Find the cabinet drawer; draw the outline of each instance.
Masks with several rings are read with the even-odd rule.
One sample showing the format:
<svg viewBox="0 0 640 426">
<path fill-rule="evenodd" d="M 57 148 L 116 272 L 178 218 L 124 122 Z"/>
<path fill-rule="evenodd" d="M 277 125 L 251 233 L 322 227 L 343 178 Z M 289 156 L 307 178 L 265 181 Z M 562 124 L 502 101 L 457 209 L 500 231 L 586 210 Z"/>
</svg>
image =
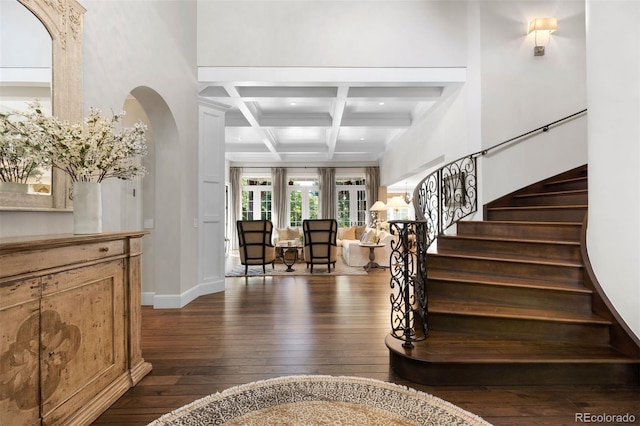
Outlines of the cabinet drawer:
<svg viewBox="0 0 640 426">
<path fill-rule="evenodd" d="M 4 276 L 10 276 L 22 274 L 73 264 L 114 256 L 120 255 L 124 253 L 124 240 L 115 240 L 96 243 L 81 244 L 70 246 L 39 250 L 11 253 L 0 256 L 0 268 Z"/>
</svg>

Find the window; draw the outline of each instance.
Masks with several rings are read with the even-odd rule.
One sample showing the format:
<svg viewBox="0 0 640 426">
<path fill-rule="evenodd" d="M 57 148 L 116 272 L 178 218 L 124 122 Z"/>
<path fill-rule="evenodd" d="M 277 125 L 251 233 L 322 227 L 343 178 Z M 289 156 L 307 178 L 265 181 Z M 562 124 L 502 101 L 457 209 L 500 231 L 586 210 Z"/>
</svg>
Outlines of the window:
<svg viewBox="0 0 640 426">
<path fill-rule="evenodd" d="M 318 219 L 318 213 L 319 197 L 318 182 L 316 178 L 297 178 L 295 179 L 290 179 L 288 188 L 289 198 L 289 225 L 292 227 L 301 227 L 303 219 Z"/>
<path fill-rule="evenodd" d="M 336 180 L 337 193 L 338 225 L 342 227 L 354 225 L 365 225 L 367 222 L 367 203 L 366 198 L 365 183 L 364 179 L 358 178 L 342 178 Z"/>
<path fill-rule="evenodd" d="M 272 185 L 270 179 L 248 178 L 242 178 L 242 220 L 271 220 L 272 216 Z"/>
</svg>

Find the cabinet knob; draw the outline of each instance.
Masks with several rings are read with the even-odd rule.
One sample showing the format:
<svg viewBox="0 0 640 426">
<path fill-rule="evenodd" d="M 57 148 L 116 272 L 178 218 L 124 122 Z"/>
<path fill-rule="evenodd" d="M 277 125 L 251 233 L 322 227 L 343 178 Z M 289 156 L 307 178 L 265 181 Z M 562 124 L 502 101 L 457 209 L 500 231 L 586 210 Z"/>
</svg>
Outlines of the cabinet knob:
<svg viewBox="0 0 640 426">
<path fill-rule="evenodd" d="M 98 250 L 101 252 L 107 252 L 109 251 L 109 247 L 102 247 Z"/>
<path fill-rule="evenodd" d="M 49 352 L 49 357 L 53 357 L 55 354 L 55 352 Z"/>
</svg>

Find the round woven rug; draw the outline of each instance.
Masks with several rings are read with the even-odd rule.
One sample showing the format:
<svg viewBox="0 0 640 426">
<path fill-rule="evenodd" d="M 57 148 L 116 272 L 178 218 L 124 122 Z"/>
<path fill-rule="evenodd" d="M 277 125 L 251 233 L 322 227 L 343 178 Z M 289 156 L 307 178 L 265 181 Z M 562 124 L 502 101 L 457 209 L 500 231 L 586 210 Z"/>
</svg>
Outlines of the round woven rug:
<svg viewBox="0 0 640 426">
<path fill-rule="evenodd" d="M 172 425 L 236 425 L 251 426 L 280 425 L 359 425 L 425 425 L 462 426 L 491 425 L 479 417 L 443 400 L 426 393 L 394 384 L 366 378 L 321 376 L 292 376 L 256 382 L 234 387 L 201 399 L 180 408 L 152 422 L 149 426 Z"/>
</svg>

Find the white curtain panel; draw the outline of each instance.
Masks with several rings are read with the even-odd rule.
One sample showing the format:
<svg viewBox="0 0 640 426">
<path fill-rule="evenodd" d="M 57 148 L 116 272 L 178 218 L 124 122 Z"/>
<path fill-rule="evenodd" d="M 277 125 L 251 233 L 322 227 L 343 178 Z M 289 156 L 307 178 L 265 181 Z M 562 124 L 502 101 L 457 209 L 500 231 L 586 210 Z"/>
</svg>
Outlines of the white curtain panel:
<svg viewBox="0 0 640 426">
<path fill-rule="evenodd" d="M 272 214 L 272 218 L 276 228 L 282 229 L 288 227 L 287 207 L 288 209 L 287 186 L 287 168 L 271 168 L 272 177 L 273 193 Z"/>
<path fill-rule="evenodd" d="M 336 212 L 336 197 L 335 174 L 335 168 L 318 168 L 319 186 L 319 196 L 320 218 L 325 219 L 335 219 L 337 215 Z"/>
<path fill-rule="evenodd" d="M 232 249 L 238 249 L 238 239 L 236 223 L 241 217 L 241 201 L 242 197 L 241 190 L 241 182 L 242 168 L 232 167 L 230 169 L 230 191 L 231 200 L 230 209 L 231 235 Z"/>
<path fill-rule="evenodd" d="M 371 207 L 378 199 L 378 191 L 380 183 L 380 178 L 379 167 L 365 167 L 365 189 L 367 205 L 367 209 Z M 369 223 L 372 223 L 373 219 L 369 215 Z M 368 213 L 371 215 L 372 211 Z"/>
</svg>

